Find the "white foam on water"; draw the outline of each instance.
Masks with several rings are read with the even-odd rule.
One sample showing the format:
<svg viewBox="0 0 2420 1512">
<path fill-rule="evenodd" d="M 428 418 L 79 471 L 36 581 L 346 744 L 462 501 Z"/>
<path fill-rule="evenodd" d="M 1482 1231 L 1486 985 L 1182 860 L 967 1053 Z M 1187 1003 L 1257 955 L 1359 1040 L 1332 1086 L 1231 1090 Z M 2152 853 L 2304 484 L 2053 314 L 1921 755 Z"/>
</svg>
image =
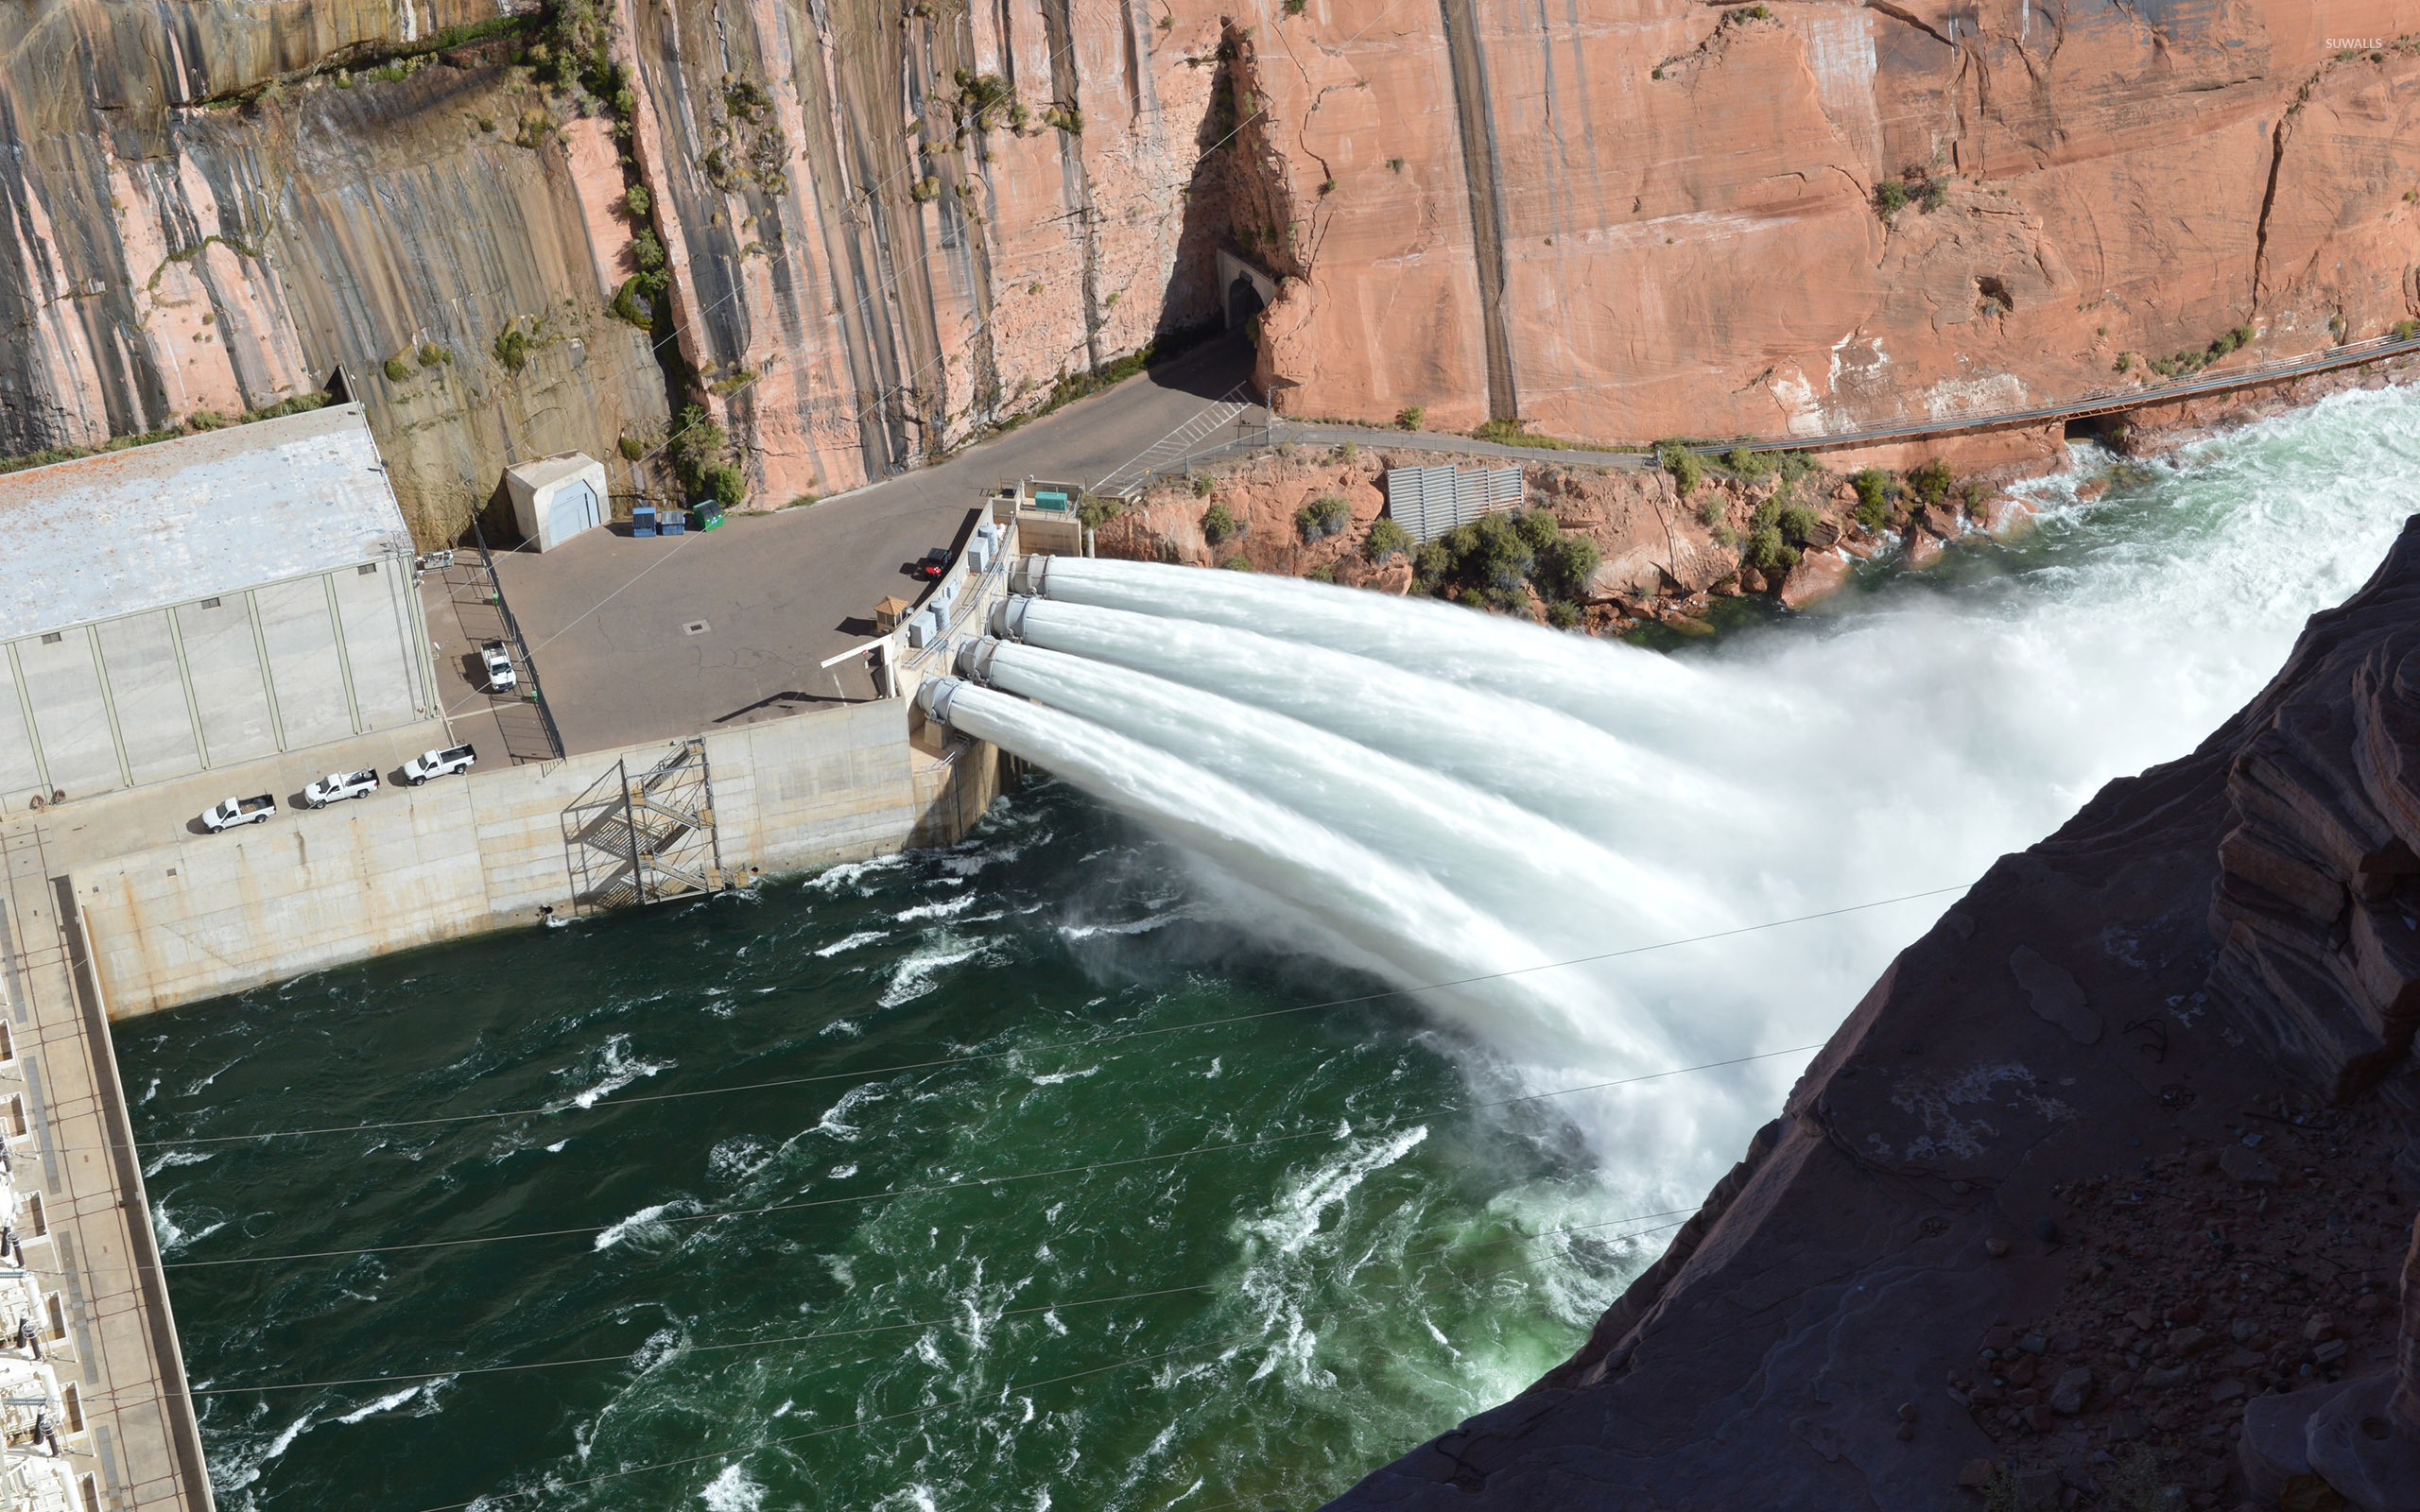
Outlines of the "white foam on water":
<svg viewBox="0 0 2420 1512">
<path fill-rule="evenodd" d="M 887 931 L 870 930 L 856 932 L 829 944 L 816 949 L 813 953 L 817 956 L 826 958 L 886 939 L 889 936 Z"/>
</svg>

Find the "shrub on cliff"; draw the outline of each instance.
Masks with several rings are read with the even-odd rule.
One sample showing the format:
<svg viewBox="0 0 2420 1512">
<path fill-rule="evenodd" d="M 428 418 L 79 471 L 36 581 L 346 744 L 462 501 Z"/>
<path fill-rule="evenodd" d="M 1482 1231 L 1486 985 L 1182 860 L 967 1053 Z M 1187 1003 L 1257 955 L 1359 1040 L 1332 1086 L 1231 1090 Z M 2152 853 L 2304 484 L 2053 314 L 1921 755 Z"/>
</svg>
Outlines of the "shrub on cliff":
<svg viewBox="0 0 2420 1512">
<path fill-rule="evenodd" d="M 1205 475 L 1198 475 L 1192 479 L 1191 486 L 1193 493 L 1198 497 L 1207 497 L 1213 490 L 1215 486 L 1212 479 Z"/>
<path fill-rule="evenodd" d="M 1224 569 L 1247 572 L 1252 572 L 1253 569 L 1248 558 L 1240 552 L 1232 556 L 1221 564 Z"/>
<path fill-rule="evenodd" d="M 1786 542 L 1780 529 L 1772 524 L 1754 528 L 1748 537 L 1743 556 L 1749 563 L 1764 572 L 1785 571 L 1798 563 L 1800 553 Z"/>
<path fill-rule="evenodd" d="M 1908 475 L 1909 487 L 1925 505 L 1938 504 L 1946 496 L 1957 481 L 1954 472 L 1943 459 L 1936 457 L 1925 462 Z"/>
<path fill-rule="evenodd" d="M 1409 532 L 1392 518 L 1382 517 L 1374 523 L 1363 543 L 1364 554 L 1372 563 L 1384 563 L 1395 556 L 1411 550 L 1411 539 Z"/>
<path fill-rule="evenodd" d="M 626 191 L 624 198 L 624 207 L 627 214 L 636 219 L 643 219 L 648 215 L 651 206 L 651 198 L 648 191 L 644 185 L 632 184 Z"/>
<path fill-rule="evenodd" d="M 1102 524 L 1123 513 L 1126 507 L 1124 500 L 1114 495 L 1101 495 L 1085 493 L 1079 496 L 1078 513 L 1080 524 L 1087 529 L 1097 529 Z"/>
<path fill-rule="evenodd" d="M 1405 431 L 1418 431 L 1422 426 L 1425 417 L 1425 409 L 1420 406 L 1406 406 L 1399 411 L 1395 419 L 1396 427 Z"/>
<path fill-rule="evenodd" d="M 634 235 L 631 244 L 631 255 L 638 267 L 644 271 L 652 271 L 663 266 L 666 260 L 666 251 L 652 229 L 643 227 Z"/>
<path fill-rule="evenodd" d="M 2420 337 L 2420 319 L 2412 319 L 2407 318 L 2396 323 L 2390 331 L 2390 337 L 2400 342 Z"/>
<path fill-rule="evenodd" d="M 423 343 L 416 353 L 418 365 L 424 369 L 454 362 L 454 355 L 450 349 L 434 342 Z"/>
<path fill-rule="evenodd" d="M 1878 528 L 1892 514 L 1893 485 L 1890 475 L 1878 469 L 1865 468 L 1852 475 L 1849 480 L 1858 494 L 1857 518 L 1859 524 L 1868 529 Z"/>
<path fill-rule="evenodd" d="M 1886 179 L 1876 184 L 1873 196 L 1873 202 L 1877 215 L 1887 221 L 1907 205 L 1909 198 L 1905 183 L 1896 179 Z"/>
<path fill-rule="evenodd" d="M 1242 526 L 1222 502 L 1213 502 L 1205 512 L 1201 523 L 1204 537 L 1214 546 L 1242 533 Z"/>
<path fill-rule="evenodd" d="M 1808 542 L 1820 522 L 1820 518 L 1816 510 L 1803 504 L 1792 504 L 1780 510 L 1777 525 L 1785 540 L 1794 546 L 1805 546 Z"/>
<path fill-rule="evenodd" d="M 717 461 L 702 469 L 691 491 L 697 500 L 712 499 L 735 510 L 744 504 L 749 494 L 743 472 L 735 464 L 726 461 Z"/>
<path fill-rule="evenodd" d="M 1655 443 L 1654 454 L 1660 466 L 1673 476 L 1680 497 L 1685 499 L 1693 492 L 1703 476 L 1703 464 L 1696 453 L 1681 440 L 1668 439 Z"/>
<path fill-rule="evenodd" d="M 1591 577 L 1600 559 L 1599 548 L 1593 539 L 1581 533 L 1565 534 L 1541 556 L 1535 579 L 1541 586 L 1568 598 L 1577 599 L 1585 597 Z"/>
<path fill-rule="evenodd" d="M 1726 469 L 1742 479 L 1751 481 L 1764 477 L 1779 470 L 1781 464 L 1762 454 L 1751 452 L 1743 445 L 1735 447 L 1721 458 Z"/>
<path fill-rule="evenodd" d="M 383 371 L 389 381 L 396 383 L 406 382 L 414 375 L 414 369 L 399 357 L 389 357 L 383 363 Z"/>
<path fill-rule="evenodd" d="M 1555 600 L 1548 603 L 1546 610 L 1547 623 L 1553 627 L 1567 630 L 1575 627 L 1582 622 L 1582 614 L 1579 606 L 1566 600 Z"/>
<path fill-rule="evenodd" d="M 1324 496 L 1299 509 L 1294 517 L 1298 532 L 1307 544 L 1340 534 L 1351 523 L 1351 508 L 1341 497 Z"/>
</svg>

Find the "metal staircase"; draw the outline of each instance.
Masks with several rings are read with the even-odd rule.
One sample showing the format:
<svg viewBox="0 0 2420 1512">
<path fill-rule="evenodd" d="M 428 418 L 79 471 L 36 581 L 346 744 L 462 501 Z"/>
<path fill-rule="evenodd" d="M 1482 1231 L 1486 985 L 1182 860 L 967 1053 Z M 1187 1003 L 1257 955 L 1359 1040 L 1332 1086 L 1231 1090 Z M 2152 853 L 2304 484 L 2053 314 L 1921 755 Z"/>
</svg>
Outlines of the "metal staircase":
<svg viewBox="0 0 2420 1512">
<path fill-rule="evenodd" d="M 645 773 L 633 778 L 621 761 L 561 813 L 575 912 L 580 913 L 719 890 L 724 884 L 706 750 L 701 739 L 689 738 Z"/>
</svg>

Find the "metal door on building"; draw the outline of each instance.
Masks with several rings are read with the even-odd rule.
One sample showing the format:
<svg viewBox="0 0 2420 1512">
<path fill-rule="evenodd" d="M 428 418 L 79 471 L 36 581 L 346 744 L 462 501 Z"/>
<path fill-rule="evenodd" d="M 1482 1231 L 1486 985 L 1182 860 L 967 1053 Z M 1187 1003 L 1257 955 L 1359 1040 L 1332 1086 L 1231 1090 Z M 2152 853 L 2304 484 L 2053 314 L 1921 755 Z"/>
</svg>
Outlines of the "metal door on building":
<svg viewBox="0 0 2420 1512">
<path fill-rule="evenodd" d="M 549 541 L 560 541 L 600 524 L 602 520 L 601 502 L 591 485 L 585 479 L 574 479 L 559 489 L 548 503 L 547 538 Z"/>
</svg>

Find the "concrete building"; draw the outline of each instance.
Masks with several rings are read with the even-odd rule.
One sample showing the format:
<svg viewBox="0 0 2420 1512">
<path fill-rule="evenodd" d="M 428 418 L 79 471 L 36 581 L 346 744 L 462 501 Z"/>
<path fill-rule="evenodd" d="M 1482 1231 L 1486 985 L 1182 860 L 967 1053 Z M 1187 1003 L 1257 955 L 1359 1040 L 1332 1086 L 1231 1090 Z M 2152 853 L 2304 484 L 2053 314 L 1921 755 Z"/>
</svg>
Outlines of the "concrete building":
<svg viewBox="0 0 2420 1512">
<path fill-rule="evenodd" d="M 426 634 L 413 583 L 413 548 L 360 404 L 344 404 L 3 475 L 0 482 L 0 815 L 45 801 L 163 781 L 424 721 L 437 712 Z"/>
<path fill-rule="evenodd" d="M 507 467 L 506 484 L 519 531 L 540 552 L 550 550 L 575 535 L 603 524 L 608 513 L 608 481 L 604 464 L 575 451 Z"/>
</svg>

